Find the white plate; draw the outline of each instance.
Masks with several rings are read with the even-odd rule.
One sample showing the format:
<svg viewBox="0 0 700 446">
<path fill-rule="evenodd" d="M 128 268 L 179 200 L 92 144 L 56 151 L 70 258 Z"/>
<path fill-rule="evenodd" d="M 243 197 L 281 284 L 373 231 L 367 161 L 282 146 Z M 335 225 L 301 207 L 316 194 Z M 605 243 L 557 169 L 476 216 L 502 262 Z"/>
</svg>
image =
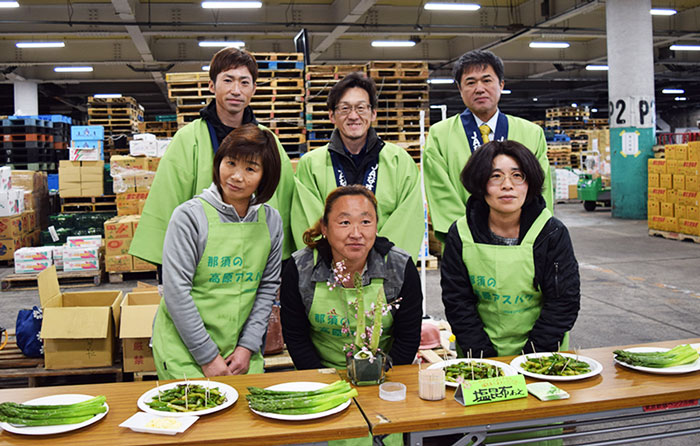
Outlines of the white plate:
<svg viewBox="0 0 700 446">
<path fill-rule="evenodd" d="M 691 364 L 662 368 L 654 368 L 631 365 L 621 361 L 614 359 L 615 362 L 625 367 L 636 370 L 656 374 L 681 374 L 693 372 L 700 370 L 700 358 Z M 623 349 L 632 352 L 662 352 L 671 350 L 667 348 L 657 347 L 638 347 L 634 348 Z M 697 350 L 700 349 L 700 344 L 691 344 L 691 347 Z"/>
<path fill-rule="evenodd" d="M 94 423 L 103 418 L 109 411 L 109 407 L 105 401 L 104 406 L 108 409 L 103 413 L 97 414 L 92 418 L 81 423 L 64 425 L 18 427 L 4 422 L 0 422 L 0 428 L 16 434 L 35 435 L 49 435 L 67 432 L 79 429 Z M 65 394 L 61 395 L 55 395 L 38 398 L 23 402 L 23 404 L 34 405 L 45 405 L 72 404 L 88 400 L 95 397 L 94 396 L 78 394 Z"/>
<path fill-rule="evenodd" d="M 255 410 L 249 407 L 251 411 L 261 416 L 274 419 L 295 421 L 316 419 L 328 416 L 342 411 L 348 407 L 352 401 L 352 397 L 346 401 L 346 402 L 326 411 L 312 414 L 292 415 L 262 412 Z M 327 383 L 311 382 L 290 382 L 274 385 L 266 388 L 266 390 L 285 391 L 311 391 L 319 389 L 328 385 Z"/>
<path fill-rule="evenodd" d="M 472 358 L 473 359 L 463 358 L 459 358 L 438 362 L 430 365 L 427 369 L 435 369 L 444 368 L 451 365 L 460 363 L 479 362 L 488 364 L 499 367 L 503 370 L 505 376 L 514 376 L 518 374 L 516 370 L 507 364 L 502 362 L 493 360 Z M 446 386 L 457 388 L 459 384 L 447 381 L 445 381 Z"/>
<path fill-rule="evenodd" d="M 552 356 L 552 352 L 544 352 L 542 353 L 535 353 L 519 356 L 513 359 L 510 363 L 519 373 L 533 378 L 546 380 L 549 381 L 573 381 L 585 379 L 600 374 L 603 369 L 602 365 L 597 361 L 591 358 L 579 355 L 566 353 L 562 352 L 558 352 L 560 355 L 580 361 L 588 363 L 590 370 L 588 373 L 577 375 L 569 376 L 547 375 L 530 372 L 522 368 L 522 364 L 526 362 L 528 359 Z"/>
<path fill-rule="evenodd" d="M 174 418 L 176 417 L 163 417 L 142 412 L 138 412 L 118 426 L 128 428 L 136 432 L 160 434 L 173 435 L 184 432 L 200 418 L 197 416 L 183 416 L 177 417 L 177 421 L 180 425 L 179 427 L 172 429 L 168 429 L 149 427 L 146 426 L 150 421 L 155 419 Z"/>
<path fill-rule="evenodd" d="M 231 406 L 238 400 L 238 393 L 233 387 L 219 382 L 202 380 L 188 380 L 189 385 L 198 385 L 212 389 L 217 389 L 226 396 L 226 401 L 222 404 L 218 406 L 200 411 L 186 412 L 170 412 L 155 410 L 149 407 L 146 403 L 158 398 L 158 391 L 164 391 L 175 387 L 181 384 L 186 384 L 186 382 L 182 381 L 165 384 L 144 393 L 137 401 L 137 407 L 147 413 L 167 417 L 179 417 L 196 415 L 201 416 L 219 411 Z"/>
</svg>

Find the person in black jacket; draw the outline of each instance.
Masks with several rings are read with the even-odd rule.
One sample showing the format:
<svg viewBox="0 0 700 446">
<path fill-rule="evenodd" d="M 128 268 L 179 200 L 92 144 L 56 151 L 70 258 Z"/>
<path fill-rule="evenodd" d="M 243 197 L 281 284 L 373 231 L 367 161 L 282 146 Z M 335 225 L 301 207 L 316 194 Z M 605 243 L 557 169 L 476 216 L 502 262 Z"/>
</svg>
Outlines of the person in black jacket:
<svg viewBox="0 0 700 446">
<path fill-rule="evenodd" d="M 471 195 L 466 206 L 466 215 L 452 224 L 446 238 L 441 267 L 442 298 L 446 314 L 462 356 L 487 357 L 568 349 L 568 332 L 574 326 L 580 306 L 580 285 L 578 265 L 567 228 L 547 210 L 541 192 L 545 176 L 533 153 L 518 142 L 505 140 L 487 143 L 473 154 L 461 173 L 461 182 Z"/>
<path fill-rule="evenodd" d="M 326 367 L 345 369 L 347 353 L 343 351 L 345 346 L 353 341 L 353 331 L 356 325 L 356 316 L 348 302 L 356 297 L 351 276 L 356 272 L 361 274 L 366 299 L 376 297 L 379 290 L 383 289 L 387 303 L 393 304 L 391 311 L 382 318 L 383 330 L 379 345 L 384 353 L 388 353 L 394 365 L 411 364 L 419 348 L 422 317 L 422 294 L 418 272 L 409 254 L 385 238 L 377 236 L 377 203 L 371 191 L 360 185 L 340 187 L 331 192 L 326 200 L 324 213 L 315 226 L 305 232 L 304 237 L 307 247 L 294 253 L 283 270 L 280 300 L 283 337 L 296 369 L 310 369 Z M 329 284 L 338 282 L 332 270 L 339 261 L 344 261 L 347 277 L 336 289 L 330 289 Z"/>
</svg>

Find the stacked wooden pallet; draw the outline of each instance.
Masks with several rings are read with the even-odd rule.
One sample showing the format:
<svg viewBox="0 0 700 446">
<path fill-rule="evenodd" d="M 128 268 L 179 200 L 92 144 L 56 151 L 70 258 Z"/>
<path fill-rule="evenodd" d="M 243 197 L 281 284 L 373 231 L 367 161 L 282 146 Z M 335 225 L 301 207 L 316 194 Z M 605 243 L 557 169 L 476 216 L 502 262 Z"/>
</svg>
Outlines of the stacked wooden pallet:
<svg viewBox="0 0 700 446">
<path fill-rule="evenodd" d="M 306 69 L 306 127 L 308 139 L 308 149 L 312 150 L 328 143 L 334 127 L 329 118 L 327 103 L 328 95 L 332 87 L 345 76 L 352 72 L 366 72 L 366 64 L 357 65 L 309 65 Z"/>
<path fill-rule="evenodd" d="M 178 125 L 177 121 L 145 121 L 138 124 L 139 133 L 147 133 L 154 134 L 158 138 L 172 138 L 178 129 Z"/>
<path fill-rule="evenodd" d="M 250 104 L 258 121 L 272 130 L 278 137 L 289 154 L 293 156 L 306 151 L 306 130 L 304 124 L 304 97 L 305 93 L 303 76 L 304 70 L 303 53 L 253 53 L 258 63 L 258 75 L 256 90 Z M 214 96 L 209 90 L 209 72 L 196 72 L 194 73 L 167 73 L 166 79 L 170 99 L 176 101 L 178 126 L 183 126 L 199 117 L 199 112 Z"/>
<path fill-rule="evenodd" d="M 426 118 L 425 130 L 428 130 L 429 108 L 429 89 L 427 81 L 429 72 L 427 62 L 387 61 L 375 61 L 368 64 L 368 75 L 374 79 L 377 85 L 378 99 L 377 119 L 373 125 L 382 139 L 396 144 L 405 148 L 414 159 L 418 160 L 420 156 L 420 111 L 424 109 Z"/>
<path fill-rule="evenodd" d="M 572 160 L 576 157 L 572 157 L 572 152 L 570 144 L 548 144 L 547 155 L 549 162 L 550 166 L 555 166 L 559 168 L 570 167 L 576 167 L 572 165 Z"/>
<path fill-rule="evenodd" d="M 102 98 L 88 97 L 88 125 L 96 125 L 103 126 L 105 130 L 105 139 L 107 140 L 109 136 L 124 134 L 129 135 L 138 131 L 138 124 L 144 120 L 144 110 L 133 97 L 107 98 Z"/>
</svg>

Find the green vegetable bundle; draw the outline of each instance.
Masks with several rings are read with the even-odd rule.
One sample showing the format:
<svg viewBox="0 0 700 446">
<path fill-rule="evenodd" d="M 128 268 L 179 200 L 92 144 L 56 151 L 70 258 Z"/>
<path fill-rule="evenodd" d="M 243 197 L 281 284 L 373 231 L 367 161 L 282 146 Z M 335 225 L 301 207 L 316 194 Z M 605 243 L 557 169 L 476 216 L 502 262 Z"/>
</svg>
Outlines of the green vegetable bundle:
<svg viewBox="0 0 700 446">
<path fill-rule="evenodd" d="M 358 395 L 357 391 L 346 381 L 340 380 L 314 391 L 278 391 L 262 389 L 257 387 L 247 387 L 250 394 L 246 395 L 249 404 L 252 409 L 263 412 L 292 415 L 312 414 L 332 409 L 344 403 L 349 399 Z"/>
<path fill-rule="evenodd" d="M 98 396 L 79 403 L 64 405 L 30 405 L 7 402 L 0 404 L 0 421 L 9 423 L 16 426 L 45 426 L 75 424 L 89 420 L 98 414 L 106 412 L 107 408 L 104 405 L 106 398 L 105 396 Z"/>
<path fill-rule="evenodd" d="M 696 361 L 700 356 L 697 351 L 688 344 L 679 345 L 668 351 L 664 352 L 632 352 L 624 350 L 618 350 L 614 351 L 616 360 L 635 366 L 639 366 L 653 368 L 663 368 L 690 364 Z"/>
<path fill-rule="evenodd" d="M 558 353 L 554 353 L 548 356 L 541 356 L 538 358 L 530 358 L 520 366 L 525 370 L 532 373 L 554 376 L 574 376 L 584 374 L 591 371 L 590 366 L 588 363 L 564 356 Z"/>
<path fill-rule="evenodd" d="M 204 410 L 216 407 L 226 402 L 226 396 L 220 392 L 218 388 L 210 388 L 208 389 L 201 385 L 192 385 L 180 384 L 175 387 L 162 392 L 154 396 L 153 400 L 146 403 L 151 409 L 169 412 L 191 412 Z"/>
<path fill-rule="evenodd" d="M 447 366 L 445 369 L 445 380 L 449 382 L 458 382 L 458 376 L 465 380 L 477 380 L 504 376 L 504 372 L 501 368 L 491 364 L 477 361 L 471 361 L 467 362 L 461 362 Z"/>
</svg>

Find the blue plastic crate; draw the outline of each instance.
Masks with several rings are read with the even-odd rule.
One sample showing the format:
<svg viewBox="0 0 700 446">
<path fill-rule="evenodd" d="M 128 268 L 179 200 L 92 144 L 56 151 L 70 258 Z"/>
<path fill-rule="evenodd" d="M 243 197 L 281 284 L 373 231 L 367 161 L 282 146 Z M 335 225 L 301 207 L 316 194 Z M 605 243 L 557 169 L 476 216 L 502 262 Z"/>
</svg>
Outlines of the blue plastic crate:
<svg viewBox="0 0 700 446">
<path fill-rule="evenodd" d="M 104 140 L 104 126 L 71 126 L 71 139 L 76 141 L 89 140 Z"/>
<path fill-rule="evenodd" d="M 48 174 L 47 178 L 48 182 L 48 189 L 51 190 L 58 190 L 59 188 L 59 178 L 58 174 Z"/>
</svg>

